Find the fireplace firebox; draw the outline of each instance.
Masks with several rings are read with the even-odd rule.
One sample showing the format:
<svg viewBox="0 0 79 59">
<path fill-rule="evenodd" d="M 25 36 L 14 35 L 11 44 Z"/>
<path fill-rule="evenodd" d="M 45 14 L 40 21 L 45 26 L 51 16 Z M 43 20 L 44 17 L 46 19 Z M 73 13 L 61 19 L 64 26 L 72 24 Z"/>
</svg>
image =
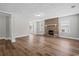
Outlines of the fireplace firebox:
<svg viewBox="0 0 79 59">
<path fill-rule="evenodd" d="M 50 35 L 54 35 L 54 31 L 52 30 L 48 30 L 48 34 Z"/>
</svg>

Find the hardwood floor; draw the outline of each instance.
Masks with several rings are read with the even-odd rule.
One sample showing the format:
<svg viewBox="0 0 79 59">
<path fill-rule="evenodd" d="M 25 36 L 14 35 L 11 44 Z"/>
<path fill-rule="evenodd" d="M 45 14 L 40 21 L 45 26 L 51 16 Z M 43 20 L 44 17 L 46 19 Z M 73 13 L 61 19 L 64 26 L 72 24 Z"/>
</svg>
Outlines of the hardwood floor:
<svg viewBox="0 0 79 59">
<path fill-rule="evenodd" d="M 0 40 L 0 55 L 3 56 L 78 56 L 79 54 L 79 41 L 77 40 L 66 39 L 60 38 L 47 37 L 41 36 L 29 36 L 31 37 L 26 37 L 18 38 L 16 39 L 16 43 L 11 43 L 11 41 L 7 40 Z"/>
</svg>

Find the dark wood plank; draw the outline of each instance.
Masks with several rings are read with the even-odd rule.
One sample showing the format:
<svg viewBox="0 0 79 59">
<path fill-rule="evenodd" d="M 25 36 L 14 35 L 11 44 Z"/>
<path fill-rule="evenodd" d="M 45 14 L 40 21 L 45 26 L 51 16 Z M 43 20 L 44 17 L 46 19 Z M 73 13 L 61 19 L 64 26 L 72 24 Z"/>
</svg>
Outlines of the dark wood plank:
<svg viewBox="0 0 79 59">
<path fill-rule="evenodd" d="M 11 43 L 11 41 L 9 40 L 0 40 L 0 56 L 78 56 L 79 54 L 79 41 L 77 40 L 68 39 L 64 38 L 49 37 L 41 36 L 37 36 L 36 34 L 36 36 L 22 37 L 16 39 L 16 43 Z"/>
</svg>

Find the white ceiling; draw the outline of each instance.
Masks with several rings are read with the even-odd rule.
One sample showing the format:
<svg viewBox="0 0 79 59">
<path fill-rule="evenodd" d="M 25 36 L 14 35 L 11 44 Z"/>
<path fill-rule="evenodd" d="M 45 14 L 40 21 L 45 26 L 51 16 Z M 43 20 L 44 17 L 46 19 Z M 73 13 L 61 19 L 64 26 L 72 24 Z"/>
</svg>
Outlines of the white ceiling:
<svg viewBox="0 0 79 59">
<path fill-rule="evenodd" d="M 41 18 L 41 16 L 44 18 L 46 18 L 58 16 L 63 16 L 64 15 L 78 13 L 79 11 L 79 4 L 77 3 L 0 3 L 0 10 L 12 13 L 20 14 L 26 17 L 31 19 L 32 18 L 37 17 L 35 18 Z M 77 6 L 75 8 L 71 8 L 72 4 L 73 5 Z M 35 15 L 39 15 L 40 13 L 40 17 L 39 16 L 35 16 Z"/>
</svg>

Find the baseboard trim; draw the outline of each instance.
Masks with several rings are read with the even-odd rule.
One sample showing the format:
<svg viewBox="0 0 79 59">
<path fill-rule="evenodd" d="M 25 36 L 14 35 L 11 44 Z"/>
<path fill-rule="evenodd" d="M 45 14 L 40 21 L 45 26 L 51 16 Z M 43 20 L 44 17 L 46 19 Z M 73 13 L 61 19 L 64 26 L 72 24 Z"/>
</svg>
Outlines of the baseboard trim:
<svg viewBox="0 0 79 59">
<path fill-rule="evenodd" d="M 11 39 L 12 43 L 15 43 L 16 41 L 16 39 L 26 37 L 28 37 L 28 35 L 23 35 L 21 36 L 14 36 L 16 37 L 12 38 L 12 41 Z"/>
<path fill-rule="evenodd" d="M 22 37 L 28 37 L 30 35 L 24 35 L 22 36 L 18 36 L 14 39 L 24 38 Z"/>
<path fill-rule="evenodd" d="M 59 36 L 60 38 L 64 38 L 76 40 L 79 40 L 79 38 L 71 37 L 69 37 Z"/>
<path fill-rule="evenodd" d="M 13 43 L 17 42 L 16 41 L 15 39 L 10 41 Z"/>
<path fill-rule="evenodd" d="M 30 36 L 28 35 L 23 35 L 19 36 L 15 36 L 15 38 L 21 37 Z"/>
</svg>

